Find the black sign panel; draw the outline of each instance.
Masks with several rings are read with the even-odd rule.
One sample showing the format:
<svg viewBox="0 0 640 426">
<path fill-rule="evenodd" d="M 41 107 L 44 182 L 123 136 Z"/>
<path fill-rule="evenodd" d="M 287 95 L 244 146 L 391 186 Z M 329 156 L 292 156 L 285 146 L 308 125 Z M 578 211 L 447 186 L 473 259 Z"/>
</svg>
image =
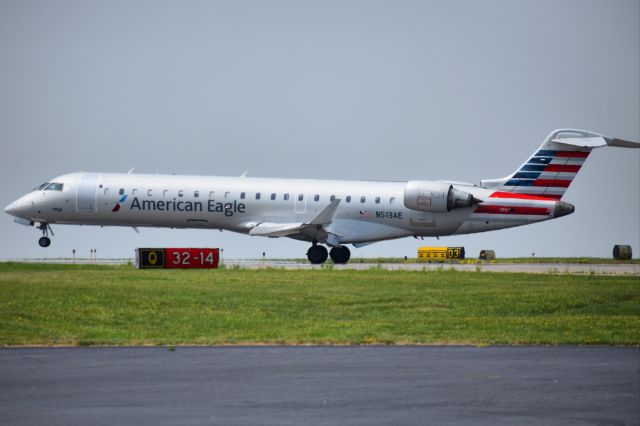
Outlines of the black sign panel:
<svg viewBox="0 0 640 426">
<path fill-rule="evenodd" d="M 138 248 L 137 251 L 137 265 L 139 269 L 154 268 L 164 268 L 165 254 L 164 249 L 160 248 Z"/>
</svg>

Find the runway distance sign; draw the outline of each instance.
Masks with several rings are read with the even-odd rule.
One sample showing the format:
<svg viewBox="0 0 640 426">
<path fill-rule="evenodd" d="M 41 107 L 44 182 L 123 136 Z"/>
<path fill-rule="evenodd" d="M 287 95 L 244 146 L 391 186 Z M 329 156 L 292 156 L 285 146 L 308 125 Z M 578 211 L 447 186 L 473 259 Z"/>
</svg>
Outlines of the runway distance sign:
<svg viewBox="0 0 640 426">
<path fill-rule="evenodd" d="M 458 259 L 465 259 L 465 251 L 464 247 L 418 247 L 418 260 L 421 261 L 435 260 Z"/>
<path fill-rule="evenodd" d="M 139 269 L 157 269 L 161 268 L 174 269 L 201 268 L 217 269 L 219 262 L 219 248 L 138 248 L 136 251 L 136 264 Z"/>
</svg>

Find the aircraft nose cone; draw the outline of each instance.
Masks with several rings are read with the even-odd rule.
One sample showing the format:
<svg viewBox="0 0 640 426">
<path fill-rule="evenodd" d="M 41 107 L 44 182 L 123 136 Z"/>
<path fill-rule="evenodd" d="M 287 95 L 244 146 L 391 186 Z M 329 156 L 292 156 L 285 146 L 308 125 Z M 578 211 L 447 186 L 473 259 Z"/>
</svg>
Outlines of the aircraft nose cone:
<svg viewBox="0 0 640 426">
<path fill-rule="evenodd" d="M 18 209 L 17 202 L 13 202 L 4 208 L 5 213 L 15 216 Z"/>
<path fill-rule="evenodd" d="M 4 208 L 6 213 L 16 217 L 23 217 L 28 215 L 29 209 L 29 203 L 23 197 L 13 202 Z"/>
</svg>

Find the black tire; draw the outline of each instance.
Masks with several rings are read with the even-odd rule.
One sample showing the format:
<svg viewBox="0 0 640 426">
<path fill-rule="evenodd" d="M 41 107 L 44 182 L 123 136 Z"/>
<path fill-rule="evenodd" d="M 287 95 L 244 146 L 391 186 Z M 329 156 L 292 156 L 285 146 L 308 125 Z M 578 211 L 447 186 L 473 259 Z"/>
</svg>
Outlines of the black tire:
<svg viewBox="0 0 640 426">
<path fill-rule="evenodd" d="M 350 257 L 350 250 L 345 246 L 336 247 L 332 248 L 330 252 L 330 256 L 334 264 L 345 264 L 349 261 Z"/>
<path fill-rule="evenodd" d="M 323 246 L 317 245 L 309 248 L 307 255 L 308 260 L 313 264 L 321 264 L 325 262 L 328 258 L 328 254 L 327 249 Z"/>
<path fill-rule="evenodd" d="M 50 238 L 48 237 L 44 237 L 43 235 L 38 241 L 39 245 L 44 248 L 50 246 L 51 242 Z"/>
</svg>

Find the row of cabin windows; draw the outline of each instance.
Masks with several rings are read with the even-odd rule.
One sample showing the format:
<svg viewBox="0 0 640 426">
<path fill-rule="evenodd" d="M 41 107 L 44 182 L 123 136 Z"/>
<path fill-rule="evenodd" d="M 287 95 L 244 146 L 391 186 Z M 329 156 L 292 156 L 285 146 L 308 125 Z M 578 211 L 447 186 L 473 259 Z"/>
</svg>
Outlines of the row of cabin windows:
<svg viewBox="0 0 640 426">
<path fill-rule="evenodd" d="M 351 203 L 352 199 L 352 195 L 348 195 L 344 198 L 346 203 Z M 284 201 L 288 201 L 290 198 L 289 192 L 282 195 Z M 278 194 L 274 193 L 270 193 L 270 200 L 276 200 Z M 297 200 L 301 202 L 304 201 L 304 194 L 298 194 Z M 261 200 L 261 193 L 258 191 L 255 195 L 255 200 Z M 320 195 L 316 194 L 312 198 L 316 202 L 320 201 Z M 184 197 L 184 190 L 178 190 L 178 197 Z M 240 199 L 246 199 L 246 192 L 240 192 Z M 380 204 L 382 198 L 378 196 L 374 200 L 376 204 Z M 153 196 L 153 190 L 151 189 L 147 189 L 147 196 Z M 199 198 L 200 192 L 196 190 L 193 194 L 194 198 Z M 125 189 L 120 187 L 119 194 L 121 196 L 125 194 Z M 134 188 L 131 192 L 134 197 L 138 193 L 138 189 Z M 366 197 L 361 195 L 360 200 L 361 204 L 366 202 Z M 395 200 L 395 197 L 389 197 L 389 204 L 393 204 Z M 225 199 L 229 197 L 230 193 L 231 192 L 227 191 L 223 194 Z M 209 198 L 213 198 L 215 191 L 209 191 Z M 330 201 L 334 201 L 336 197 L 335 195 L 330 195 Z M 165 189 L 163 192 L 163 196 L 167 196 L 169 191 Z M 109 188 L 105 188 L 104 193 L 107 196 L 109 192 Z"/>
</svg>

